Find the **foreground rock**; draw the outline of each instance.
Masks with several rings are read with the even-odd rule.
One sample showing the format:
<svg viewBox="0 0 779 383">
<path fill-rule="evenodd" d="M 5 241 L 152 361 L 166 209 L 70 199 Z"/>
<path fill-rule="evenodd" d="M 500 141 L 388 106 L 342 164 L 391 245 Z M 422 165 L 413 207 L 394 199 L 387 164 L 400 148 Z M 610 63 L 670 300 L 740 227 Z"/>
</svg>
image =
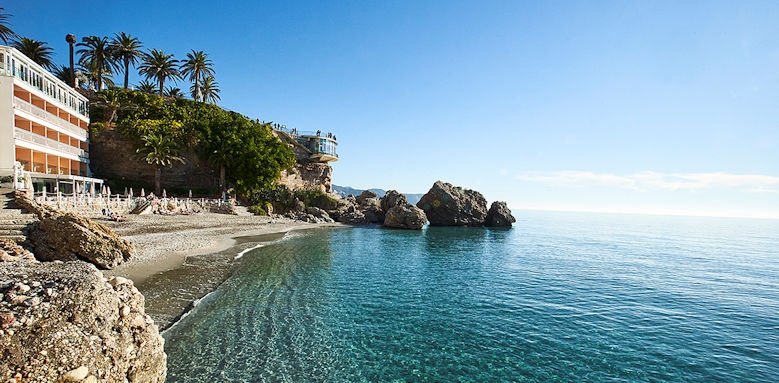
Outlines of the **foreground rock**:
<svg viewBox="0 0 779 383">
<path fill-rule="evenodd" d="M 386 212 L 383 225 L 387 227 L 403 229 L 420 230 L 428 220 L 423 210 L 410 204 L 404 204 L 392 207 Z"/>
<path fill-rule="evenodd" d="M 102 269 L 112 269 L 132 257 L 136 253 L 133 244 L 117 235 L 108 227 L 84 217 L 71 213 L 65 213 L 23 197 L 17 197 L 17 203 L 25 209 L 34 213 L 38 216 L 39 221 L 31 225 L 28 234 L 28 238 L 33 248 L 36 258 L 43 261 L 61 260 L 68 261 L 80 259 L 90 262 Z"/>
<path fill-rule="evenodd" d="M 428 192 L 420 200 L 417 204 L 425 213 L 432 226 L 483 226 L 487 213 L 487 202 L 483 195 L 477 191 L 469 190 L 454 186 L 448 183 L 437 181 Z"/>
<path fill-rule="evenodd" d="M 492 227 L 511 227 L 516 220 L 511 213 L 511 211 L 507 206 L 506 202 L 496 201 L 491 205 L 486 217 L 485 226 Z"/>
<path fill-rule="evenodd" d="M 163 350 L 163 340 L 152 320 L 144 311 L 144 298 L 129 280 L 117 277 L 107 281 L 95 267 L 84 262 L 44 263 L 33 261 L 0 262 L 0 355 L 0 380 L 4 382 L 88 382 L 92 381 L 111 382 L 164 382 L 166 374 L 166 357 Z"/>
</svg>

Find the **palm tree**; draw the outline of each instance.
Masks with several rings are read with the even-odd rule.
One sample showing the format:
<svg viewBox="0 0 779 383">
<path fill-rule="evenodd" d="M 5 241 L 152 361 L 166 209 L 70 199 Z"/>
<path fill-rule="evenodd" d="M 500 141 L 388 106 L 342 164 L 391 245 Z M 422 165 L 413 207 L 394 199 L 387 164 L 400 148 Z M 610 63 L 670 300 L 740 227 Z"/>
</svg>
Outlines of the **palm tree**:
<svg viewBox="0 0 779 383">
<path fill-rule="evenodd" d="M 6 44 L 17 36 L 9 27 L 7 21 L 12 15 L 4 13 L 4 8 L 0 8 L 0 39 Z"/>
<path fill-rule="evenodd" d="M 165 96 L 170 97 L 175 99 L 179 99 L 184 98 L 184 94 L 182 93 L 181 89 L 177 87 L 170 86 L 166 88 L 165 92 Z"/>
<path fill-rule="evenodd" d="M 110 68 L 106 69 L 100 70 L 96 61 L 92 61 L 81 67 L 79 71 L 84 74 L 87 79 L 89 84 L 88 88 L 98 91 L 104 87 L 113 87 L 114 83 L 112 78 L 113 74 Z"/>
<path fill-rule="evenodd" d="M 185 163 L 184 159 L 178 155 L 175 141 L 171 136 L 158 133 L 147 133 L 140 138 L 144 146 L 136 150 L 136 153 L 141 154 L 146 162 L 155 166 L 155 193 L 160 195 L 161 183 L 161 171 L 164 166 L 172 166 L 173 162 Z"/>
<path fill-rule="evenodd" d="M 203 79 L 203 82 L 200 88 L 201 93 L 202 97 L 202 101 L 211 103 L 215 104 L 220 98 L 219 94 L 221 90 L 218 88 L 218 84 L 215 80 L 213 76 L 208 76 Z"/>
<path fill-rule="evenodd" d="M 177 69 L 178 60 L 173 59 L 173 54 L 169 55 L 160 50 L 152 49 L 149 54 L 144 55 L 142 64 L 139 67 L 139 73 L 145 76 L 147 80 L 152 78 L 156 80 L 159 86 L 159 95 L 164 95 L 164 86 L 165 80 L 169 78 L 175 81 L 181 77 L 180 73 Z"/>
<path fill-rule="evenodd" d="M 52 72 L 57 78 L 61 80 L 67 84 L 75 84 L 75 75 L 73 71 L 71 71 L 70 67 L 65 65 L 55 66 L 52 71 Z"/>
<path fill-rule="evenodd" d="M 53 51 L 52 47 L 48 46 L 46 42 L 34 40 L 23 36 L 22 38 L 12 41 L 11 46 L 19 51 L 31 59 L 35 62 L 48 70 L 52 70 L 56 66 L 52 60 Z"/>
<path fill-rule="evenodd" d="M 124 76 L 124 89 L 128 89 L 129 73 L 129 65 L 135 65 L 139 58 L 141 58 L 143 52 L 141 51 L 142 45 L 139 39 L 130 36 L 123 32 L 114 35 L 109 44 L 109 48 L 115 61 L 123 64 L 125 73 Z"/>
<path fill-rule="evenodd" d="M 197 101 L 203 101 L 200 87 L 199 85 L 201 80 L 209 76 L 214 77 L 213 63 L 203 51 L 198 51 L 192 50 L 192 52 L 187 54 L 187 59 L 181 63 L 180 71 L 182 76 L 186 76 L 188 80 L 193 81 L 192 94 L 193 99 Z"/>
<path fill-rule="evenodd" d="M 76 45 L 84 48 L 77 51 L 81 56 L 79 62 L 82 66 L 89 69 L 92 78 L 96 80 L 96 86 L 97 90 L 103 89 L 104 78 L 106 74 L 111 75 L 113 74 L 112 70 L 115 66 L 114 58 L 109 47 L 108 39 L 106 37 L 90 36 L 82 38 L 82 42 Z"/>
<path fill-rule="evenodd" d="M 152 94 L 157 92 L 157 90 L 156 85 L 148 81 L 144 80 L 143 79 L 135 88 L 136 90 L 145 93 L 150 93 Z"/>
<path fill-rule="evenodd" d="M 101 108 L 105 110 L 104 116 L 108 115 L 107 125 L 110 125 L 119 120 L 119 111 L 137 109 L 137 107 L 127 102 L 126 98 L 123 95 L 122 91 L 117 88 L 110 88 L 96 93 L 94 98 L 91 104 L 96 107 Z"/>
</svg>

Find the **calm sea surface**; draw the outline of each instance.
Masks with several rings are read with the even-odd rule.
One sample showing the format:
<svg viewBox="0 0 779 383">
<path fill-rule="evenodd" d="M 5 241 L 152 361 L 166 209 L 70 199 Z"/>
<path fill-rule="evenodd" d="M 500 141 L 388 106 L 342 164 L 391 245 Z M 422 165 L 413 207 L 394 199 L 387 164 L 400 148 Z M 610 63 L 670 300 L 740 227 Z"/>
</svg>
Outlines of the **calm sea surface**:
<svg viewBox="0 0 779 383">
<path fill-rule="evenodd" d="M 169 368 L 168 382 L 748 382 L 779 382 L 779 221 L 761 220 L 563 213 L 523 212 L 513 230 L 470 228 L 427 228 L 420 232 L 364 228 L 321 230 L 299 233 L 249 252 L 236 261 L 233 275 L 165 334 Z"/>
</svg>

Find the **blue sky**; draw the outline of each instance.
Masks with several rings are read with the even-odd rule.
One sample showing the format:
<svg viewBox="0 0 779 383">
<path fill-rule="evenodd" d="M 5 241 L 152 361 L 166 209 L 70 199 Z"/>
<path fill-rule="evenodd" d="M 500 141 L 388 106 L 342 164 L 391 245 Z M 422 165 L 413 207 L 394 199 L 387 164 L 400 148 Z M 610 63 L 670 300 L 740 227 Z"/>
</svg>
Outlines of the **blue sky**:
<svg viewBox="0 0 779 383">
<path fill-rule="evenodd" d="M 317 1 L 285 2 L 235 1 L 223 3 L 192 1 L 25 1 L 4 4 L 16 33 L 51 43 L 61 64 L 68 60 L 64 34 L 107 35 L 124 31 L 141 39 L 146 47 L 161 49 L 182 58 L 192 49 L 205 50 L 214 61 L 224 107 L 264 120 L 281 122 L 301 130 L 333 131 L 338 137 L 341 160 L 334 164 L 334 183 L 362 188 L 377 187 L 422 194 L 438 179 L 481 191 L 490 200 L 507 200 L 513 209 L 547 209 L 779 217 L 779 22 L 779 2 L 769 1 L 596 1 Z"/>
</svg>

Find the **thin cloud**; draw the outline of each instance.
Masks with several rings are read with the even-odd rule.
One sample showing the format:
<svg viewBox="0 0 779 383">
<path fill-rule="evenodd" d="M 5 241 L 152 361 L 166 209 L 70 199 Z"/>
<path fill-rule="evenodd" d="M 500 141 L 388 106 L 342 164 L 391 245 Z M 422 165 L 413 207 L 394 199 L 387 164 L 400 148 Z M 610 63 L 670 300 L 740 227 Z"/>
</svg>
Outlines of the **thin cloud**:
<svg viewBox="0 0 779 383">
<path fill-rule="evenodd" d="M 531 172 L 521 174 L 515 177 L 519 181 L 542 183 L 559 186 L 577 187 L 598 186 L 627 189 L 639 191 L 655 191 L 659 190 L 678 191 L 694 191 L 708 189 L 737 189 L 745 192 L 756 193 L 774 193 L 779 192 L 779 177 L 764 175 L 747 175 L 723 173 L 661 173 L 649 171 L 626 175 L 580 171 L 558 171 L 554 172 Z"/>
</svg>

